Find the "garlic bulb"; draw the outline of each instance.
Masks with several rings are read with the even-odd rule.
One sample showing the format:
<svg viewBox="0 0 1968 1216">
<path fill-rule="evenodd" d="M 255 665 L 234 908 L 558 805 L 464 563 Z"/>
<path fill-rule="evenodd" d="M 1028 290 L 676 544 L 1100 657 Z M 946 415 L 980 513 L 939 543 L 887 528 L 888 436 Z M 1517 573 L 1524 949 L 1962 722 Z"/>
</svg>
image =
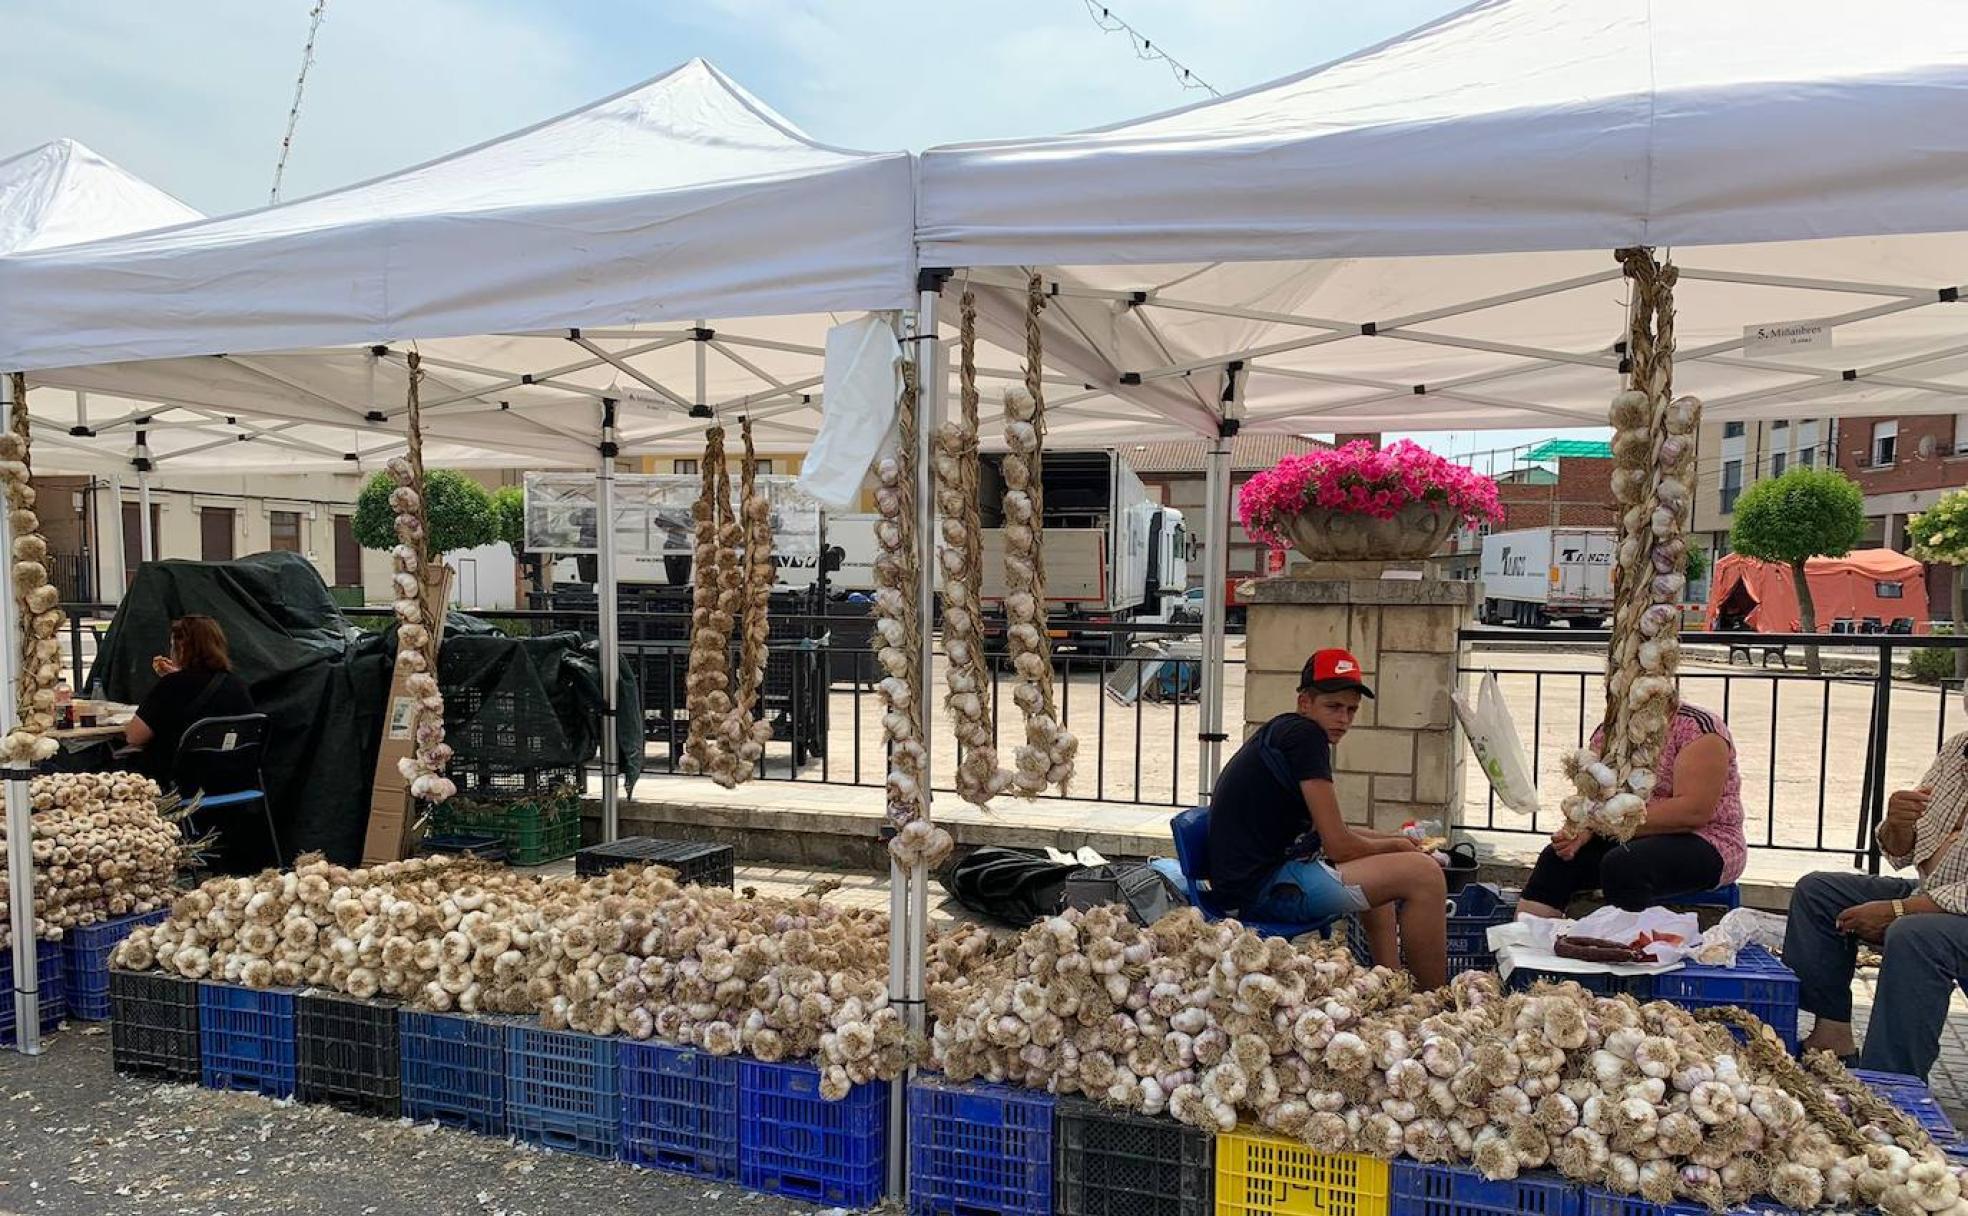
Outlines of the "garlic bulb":
<svg viewBox="0 0 1968 1216">
<path fill-rule="evenodd" d="M 1030 525 L 1009 525 L 1004 529 L 1007 614 L 1017 622 L 1007 629 L 1007 649 L 1021 686 L 1013 697 L 1025 714 L 1026 740 L 1015 752 L 1010 787 L 1023 797 L 1036 797 L 1055 784 L 1064 790 L 1071 778 L 1078 740 L 1056 722 L 1050 636 L 1034 622 L 1042 623 L 1045 603 L 1042 518 L 1043 406 L 1024 388 L 1013 387 L 1004 392 L 1005 415 L 1018 420 L 1005 427 L 1009 451 L 1002 461 L 1007 484 L 1022 486 L 1020 511 L 1030 515 Z"/>
<path fill-rule="evenodd" d="M 737 713 L 739 682 L 733 673 L 730 650 L 733 631 L 748 607 L 741 549 L 745 533 L 734 512 L 722 426 L 707 428 L 699 497 L 694 504 L 693 618 L 686 678 L 686 701 L 689 725 L 681 766 L 685 772 L 705 774 L 729 789 L 740 783 L 749 767 L 735 745 L 745 733 Z"/>
<path fill-rule="evenodd" d="M 919 384 L 914 363 L 903 363 L 903 386 L 897 402 L 897 454 L 877 463 L 877 499 L 882 514 L 876 530 L 880 552 L 876 565 L 877 588 L 873 616 L 879 646 L 878 658 L 887 676 L 876 686 L 890 761 L 885 786 L 887 819 L 897 832 L 889 841 L 890 854 L 906 867 L 949 853 L 949 837 L 926 820 L 928 796 L 920 713 L 926 672 L 922 669 L 920 641 L 925 626 L 918 611 L 923 573 L 918 549 L 917 470 Z M 946 518 L 945 528 L 957 520 Z"/>
<path fill-rule="evenodd" d="M 392 549 L 392 584 L 398 596 L 393 608 L 398 622 L 396 666 L 407 672 L 406 687 L 414 699 L 409 723 L 419 748 L 397 766 L 415 798 L 437 804 L 455 795 L 456 786 L 443 772 L 452 750 L 445 746 L 444 702 L 435 672 L 439 669 L 435 633 L 444 607 L 434 593 L 443 586 L 441 574 L 434 580 L 428 543 L 418 395 L 421 373 L 416 354 L 410 355 L 409 421 L 410 441 L 407 457 L 394 458 L 385 466 L 397 485 L 389 499 L 396 512 L 396 531 L 401 543 Z"/>
<path fill-rule="evenodd" d="M 1010 787 L 1014 777 L 1000 766 L 995 718 L 988 698 L 977 694 L 992 684 L 982 632 L 983 611 L 976 585 L 965 577 L 983 566 L 978 480 L 978 395 L 975 377 L 975 300 L 967 288 L 961 302 L 959 383 L 961 418 L 945 423 L 936 434 L 937 501 L 946 540 L 938 555 L 943 571 L 943 642 L 947 660 L 945 705 L 953 731 L 962 748 L 954 783 L 963 800 L 982 807 Z M 1011 490 L 1004 495 L 1007 518 L 1030 518 L 1030 498 L 1023 491 Z M 1021 600 L 1029 618 L 1031 595 L 1019 592 L 1006 601 Z"/>
<path fill-rule="evenodd" d="M 16 728 L 0 739 L 0 760 L 26 764 L 48 759 L 58 750 L 59 744 L 45 733 L 54 726 L 53 697 L 59 678 L 59 666 L 41 663 L 37 642 L 54 640 L 67 618 L 58 606 L 60 594 L 51 582 L 46 564 L 48 548 L 34 504 L 35 494 L 31 484 L 30 432 L 24 375 L 12 373 L 13 402 L 6 432 L 0 434 L 0 484 L 4 485 L 7 507 L 14 536 L 14 592 L 23 624 L 16 696 L 18 719 Z"/>
<path fill-rule="evenodd" d="M 1645 822 L 1646 792 L 1630 782 L 1636 771 L 1654 768 L 1668 730 L 1680 649 L 1676 639 L 1685 574 L 1696 431 L 1702 407 L 1696 398 L 1671 399 L 1674 269 L 1657 264 L 1648 250 L 1621 252 L 1636 293 L 1627 347 L 1631 357 L 1631 386 L 1615 396 L 1610 412 L 1616 468 L 1611 482 L 1623 526 L 1613 573 L 1615 610 L 1607 663 L 1607 706 L 1597 752 L 1565 763 L 1578 796 L 1564 800 L 1566 823 L 1624 842 Z"/>
</svg>

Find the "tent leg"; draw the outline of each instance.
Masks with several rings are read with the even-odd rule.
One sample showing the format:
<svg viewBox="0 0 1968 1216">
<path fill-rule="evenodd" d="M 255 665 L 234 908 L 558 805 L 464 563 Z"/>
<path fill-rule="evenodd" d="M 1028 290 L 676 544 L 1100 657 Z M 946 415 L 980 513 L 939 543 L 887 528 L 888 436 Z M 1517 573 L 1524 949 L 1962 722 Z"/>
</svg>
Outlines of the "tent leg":
<svg viewBox="0 0 1968 1216">
<path fill-rule="evenodd" d="M 1224 719 L 1224 683 L 1226 676 L 1227 561 L 1230 512 L 1232 508 L 1230 444 L 1238 429 L 1240 370 L 1234 367 L 1227 371 L 1223 399 L 1224 415 L 1206 458 L 1206 501 L 1203 544 L 1204 578 L 1201 692 L 1198 764 L 1199 805 L 1210 804 L 1226 738 Z"/>
<path fill-rule="evenodd" d="M 148 562 L 156 560 L 155 538 L 153 534 L 153 511 L 149 480 L 149 465 L 145 432 L 139 432 L 137 445 L 139 454 L 136 459 L 140 514 L 139 524 L 141 561 Z"/>
<path fill-rule="evenodd" d="M 9 923 L 14 976 L 13 999 L 17 1032 L 15 1049 L 25 1055 L 40 1055 L 38 970 L 34 912 L 31 807 L 29 785 L 31 769 L 24 764 L 0 769 L 0 780 L 4 781 L 5 817 L 8 830 L 6 853 L 9 895 Z M 15 693 L 19 677 L 21 627 L 18 600 L 10 588 L 0 596 L 0 736 L 12 732 L 18 723 L 18 703 Z M 0 509 L 0 552 L 12 552 L 13 531 L 10 513 Z M 11 402 L 11 377 L 0 376 L 0 415 Z"/>
<path fill-rule="evenodd" d="M 614 504 L 616 437 L 615 400 L 603 399 L 600 454 L 597 472 L 596 586 L 604 710 L 599 752 L 601 772 L 601 839 L 605 844 L 619 838 L 618 724 L 619 702 L 619 612 L 615 547 Z"/>
</svg>

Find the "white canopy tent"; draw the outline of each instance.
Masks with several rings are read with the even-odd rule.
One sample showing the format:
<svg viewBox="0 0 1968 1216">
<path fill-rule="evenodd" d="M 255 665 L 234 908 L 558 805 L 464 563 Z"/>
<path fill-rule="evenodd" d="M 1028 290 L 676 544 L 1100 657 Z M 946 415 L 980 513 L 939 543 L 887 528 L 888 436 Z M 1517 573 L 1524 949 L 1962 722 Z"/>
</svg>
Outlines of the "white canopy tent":
<svg viewBox="0 0 1968 1216">
<path fill-rule="evenodd" d="M 408 353 L 420 355 L 428 463 L 450 463 L 455 453 L 524 466 L 596 467 L 603 518 L 610 518 L 615 456 L 640 451 L 699 452 L 708 420 L 748 415 L 759 422 L 760 443 L 805 449 L 815 433 L 826 329 L 869 310 L 892 310 L 903 327 L 915 307 L 911 157 L 836 149 L 809 138 L 705 62 L 694 62 L 576 112 L 425 165 L 317 197 L 129 237 L 0 258 L 0 368 L 26 370 L 32 410 L 82 459 L 92 443 L 114 463 L 145 430 L 153 459 L 186 468 L 251 458 L 280 468 L 320 461 L 363 467 L 403 448 Z M 893 904 L 896 999 L 907 1000 L 912 914 L 921 922 L 920 875 L 896 874 Z M 600 528 L 603 667 L 616 665 L 611 528 Z M 614 836 L 617 792 L 613 730 L 603 730 L 604 836 Z M 25 792 L 13 773 L 10 805 Z"/>
<path fill-rule="evenodd" d="M 1157 116 L 1079 134 L 932 148 L 919 159 L 918 256 L 925 266 L 969 267 L 1006 316 L 1035 268 L 1056 297 L 1045 326 L 1119 371 L 1120 391 L 1211 436 L 1238 425 L 1271 430 L 1447 430 L 1602 424 L 1622 363 L 1628 296 L 1612 251 L 1629 246 L 1669 247 L 1681 276 L 1676 298 L 1678 388 L 1703 396 L 1709 419 L 1957 411 L 1968 394 L 1968 320 L 1954 306 L 1968 274 L 1968 10 L 1946 0 L 1892 0 L 1856 6 L 1833 0 L 1483 0 L 1413 32 L 1297 76 Z M 1221 613 L 1227 522 L 1227 442 L 1212 455 L 1207 613 Z M 1223 739 L 1220 646 L 1207 650 L 1201 755 L 1206 795 Z M 1818 343 L 1778 350 L 1748 339 L 1758 325 L 1822 321 Z"/>
</svg>

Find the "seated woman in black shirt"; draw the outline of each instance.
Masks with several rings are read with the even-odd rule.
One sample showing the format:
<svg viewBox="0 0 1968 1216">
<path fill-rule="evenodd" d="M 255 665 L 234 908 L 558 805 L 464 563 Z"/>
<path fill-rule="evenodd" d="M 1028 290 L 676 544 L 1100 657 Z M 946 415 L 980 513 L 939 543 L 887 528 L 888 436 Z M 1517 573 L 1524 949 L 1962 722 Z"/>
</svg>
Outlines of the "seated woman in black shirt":
<svg viewBox="0 0 1968 1216">
<path fill-rule="evenodd" d="M 1402 954 L 1420 986 L 1432 989 L 1447 983 L 1445 874 L 1442 867 L 1406 836 L 1376 832 L 1346 823 L 1332 781 L 1332 748 L 1349 731 L 1367 689 L 1356 658 L 1342 649 L 1317 651 L 1303 667 L 1295 711 L 1276 716 L 1252 735 L 1224 767 L 1212 794 L 1209 818 L 1210 888 L 1226 905 L 1255 920 L 1307 923 L 1359 912 L 1374 962 L 1398 969 Z"/>
<path fill-rule="evenodd" d="M 232 672 L 227 641 L 218 623 L 206 615 L 187 615 L 171 622 L 171 654 L 152 659 L 153 670 L 162 677 L 145 698 L 124 730 L 127 743 L 141 749 L 139 769 L 168 787 L 174 779 L 179 742 L 189 726 L 202 719 L 254 713 L 254 707 L 247 685 Z"/>
</svg>

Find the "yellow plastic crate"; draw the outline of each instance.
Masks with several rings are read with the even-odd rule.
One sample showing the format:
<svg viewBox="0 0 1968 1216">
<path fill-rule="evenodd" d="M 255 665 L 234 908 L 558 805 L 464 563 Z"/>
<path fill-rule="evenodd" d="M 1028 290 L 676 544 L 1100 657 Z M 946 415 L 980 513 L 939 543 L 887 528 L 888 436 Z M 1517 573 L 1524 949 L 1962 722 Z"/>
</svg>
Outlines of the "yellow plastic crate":
<svg viewBox="0 0 1968 1216">
<path fill-rule="evenodd" d="M 1320 1153 L 1297 1141 L 1240 1130 L 1218 1136 L 1216 1158 L 1215 1216 L 1389 1216 L 1390 1164 L 1366 1155 Z"/>
</svg>

